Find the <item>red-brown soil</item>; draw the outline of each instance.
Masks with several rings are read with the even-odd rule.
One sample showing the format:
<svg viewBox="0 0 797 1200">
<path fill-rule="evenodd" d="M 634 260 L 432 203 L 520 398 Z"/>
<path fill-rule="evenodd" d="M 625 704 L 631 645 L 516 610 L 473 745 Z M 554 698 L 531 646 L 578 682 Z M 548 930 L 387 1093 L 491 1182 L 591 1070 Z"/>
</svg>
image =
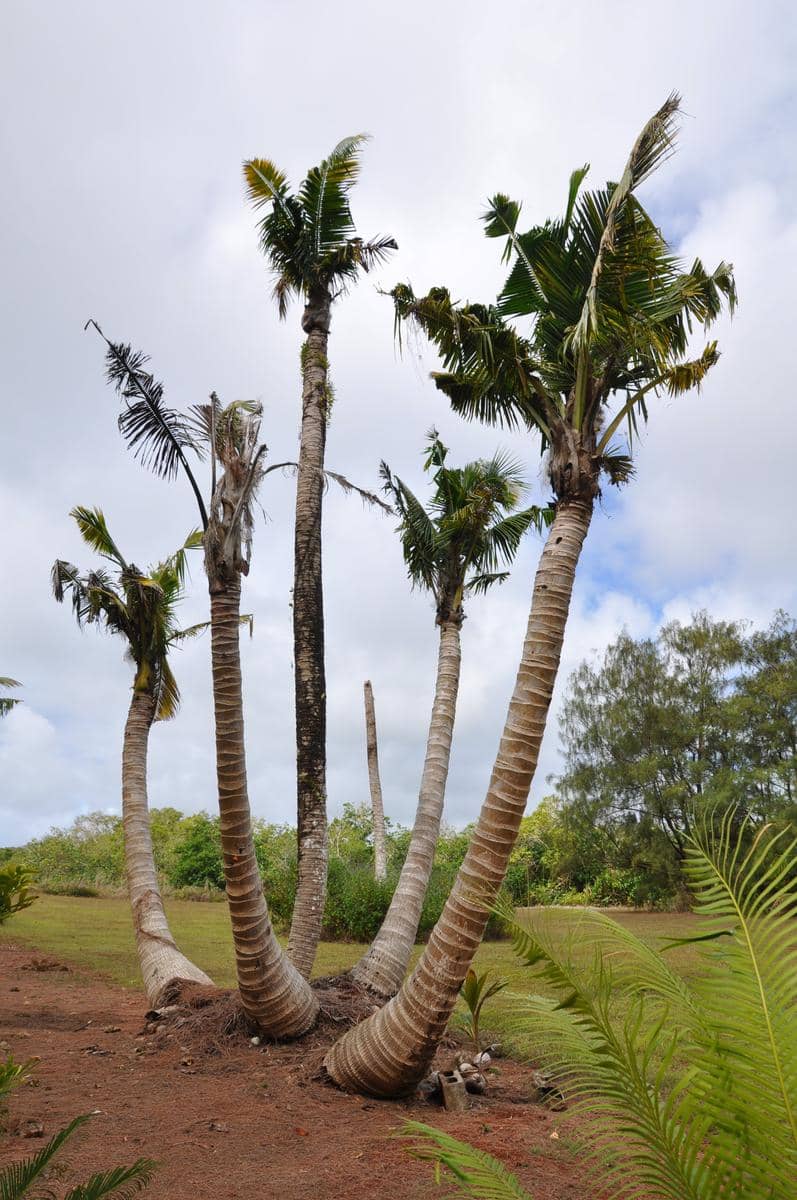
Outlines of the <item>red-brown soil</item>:
<svg viewBox="0 0 797 1200">
<path fill-rule="evenodd" d="M 76 1115 L 96 1110 L 96 1115 L 61 1154 L 62 1168 L 47 1181 L 57 1193 L 95 1171 L 146 1156 L 158 1160 L 158 1172 L 145 1194 L 153 1200 L 211 1200 L 277 1198 L 281 1200 L 417 1200 L 450 1194 L 451 1188 L 435 1185 L 431 1166 L 411 1159 L 391 1135 L 411 1118 L 434 1124 L 500 1158 L 539 1200 L 583 1200 L 583 1171 L 572 1147 L 570 1118 L 530 1102 L 530 1067 L 504 1059 L 495 1061 L 488 1097 L 475 1098 L 469 1113 L 456 1116 L 425 1100 L 383 1102 L 345 1095 L 316 1077 L 322 1049 L 317 1036 L 307 1044 L 252 1046 L 243 1035 L 229 1041 L 221 1053 L 180 1029 L 144 1033 L 145 998 L 14 944 L 0 944 L 0 1053 L 11 1053 L 17 1061 L 38 1056 L 33 1081 L 12 1092 L 0 1135 L 0 1165 L 32 1153 L 45 1142 L 22 1136 L 28 1120 L 42 1123 L 45 1140 Z"/>
</svg>

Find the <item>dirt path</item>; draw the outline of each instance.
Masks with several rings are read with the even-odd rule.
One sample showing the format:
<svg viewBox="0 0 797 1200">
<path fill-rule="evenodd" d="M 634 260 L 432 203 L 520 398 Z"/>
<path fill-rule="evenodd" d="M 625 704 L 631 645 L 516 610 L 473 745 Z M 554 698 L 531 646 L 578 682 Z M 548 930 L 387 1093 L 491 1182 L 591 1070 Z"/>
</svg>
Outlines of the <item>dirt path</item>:
<svg viewBox="0 0 797 1200">
<path fill-rule="evenodd" d="M 145 1002 L 141 993 L 124 990 L 8 941 L 0 944 L 0 1053 L 12 1053 L 16 1060 L 39 1056 L 33 1082 L 13 1092 L 0 1141 L 0 1164 L 36 1151 L 44 1142 L 22 1136 L 27 1121 L 42 1122 L 46 1139 L 77 1114 L 97 1110 L 95 1117 L 62 1156 L 68 1167 L 50 1186 L 65 1187 L 95 1171 L 148 1155 L 160 1163 L 154 1182 L 144 1194 L 152 1200 L 340 1200 L 416 1200 L 444 1195 L 449 1189 L 435 1186 L 429 1165 L 413 1161 L 391 1136 L 409 1118 L 431 1123 L 500 1157 L 539 1200 L 581 1200 L 583 1172 L 573 1154 L 564 1117 L 527 1102 L 530 1069 L 506 1060 L 497 1061 L 489 1098 L 478 1100 L 466 1115 L 454 1117 L 426 1101 L 380 1102 L 344 1095 L 312 1076 L 316 1058 L 299 1045 L 256 1047 L 244 1039 L 221 1055 L 204 1052 L 180 1036 L 156 1037 L 143 1032 Z"/>
</svg>

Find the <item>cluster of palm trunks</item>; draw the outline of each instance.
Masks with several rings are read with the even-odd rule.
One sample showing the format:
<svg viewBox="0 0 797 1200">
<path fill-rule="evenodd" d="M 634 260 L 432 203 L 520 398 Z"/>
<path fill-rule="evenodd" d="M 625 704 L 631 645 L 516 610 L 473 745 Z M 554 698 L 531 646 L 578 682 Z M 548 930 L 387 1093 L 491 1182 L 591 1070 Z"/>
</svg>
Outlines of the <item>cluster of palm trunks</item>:
<svg viewBox="0 0 797 1200">
<path fill-rule="evenodd" d="M 419 297 L 405 284 L 391 290 L 397 331 L 411 323 L 427 337 L 442 359 L 434 382 L 462 417 L 523 428 L 545 454 L 552 499 L 546 508 L 520 507 L 524 479 L 519 465 L 499 454 L 454 468 L 434 430 L 424 460 L 433 485 L 428 507 L 383 466 L 386 500 L 360 493 L 396 513 L 409 576 L 433 596 L 439 636 L 438 669 L 416 817 L 408 854 L 384 925 L 352 975 L 384 1003 L 331 1046 L 326 1071 L 341 1086 L 380 1096 L 406 1095 L 424 1078 L 485 928 L 490 902 L 500 888 L 529 794 L 555 683 L 577 565 L 602 485 L 629 482 L 633 433 L 652 394 L 680 394 L 698 385 L 718 358 L 715 341 L 690 360 L 687 340 L 694 324 L 708 326 L 736 299 L 731 267 L 680 264 L 637 198 L 637 188 L 671 152 L 680 106 L 673 95 L 643 127 L 617 183 L 585 192 L 586 167 L 572 173 L 563 216 L 521 233 L 518 203 L 499 193 L 484 216 L 486 236 L 503 239 L 511 273 L 494 303 L 455 303 L 444 286 Z M 136 667 L 124 742 L 123 801 L 127 873 L 142 975 L 153 1008 L 181 981 L 212 982 L 178 950 L 168 928 L 153 861 L 147 810 L 147 745 L 152 722 L 173 715 L 180 697 L 167 660 L 170 646 L 202 628 L 179 629 L 175 616 L 190 548 L 201 547 L 208 579 L 219 804 L 224 868 L 241 1003 L 250 1021 L 268 1037 L 299 1037 L 314 1026 L 320 1006 L 309 980 L 321 928 L 326 886 L 326 701 L 321 530 L 323 493 L 328 479 L 354 487 L 324 464 L 331 395 L 328 359 L 332 305 L 359 277 L 399 248 L 391 236 L 365 241 L 356 234 L 349 201 L 365 139 L 347 138 L 292 191 L 285 175 L 268 159 L 244 165 L 249 199 L 259 211 L 261 248 L 276 279 L 274 297 L 283 318 L 293 297 L 303 303 L 301 434 L 298 461 L 267 466 L 258 403 L 210 401 L 182 413 L 170 407 L 143 354 L 106 337 L 108 377 L 121 399 L 121 434 L 142 463 L 165 477 L 182 477 L 196 500 L 200 531 L 166 562 L 144 572 L 125 560 L 98 509 L 73 510 L 86 542 L 111 565 L 85 572 L 57 561 L 52 578 L 57 599 L 70 595 L 78 622 L 100 622 L 126 639 Z M 246 773 L 240 655 L 241 581 L 249 571 L 256 494 L 268 472 L 288 466 L 296 472 L 294 635 L 299 871 L 293 922 L 286 951 L 274 935 L 254 851 Z M 468 596 L 502 581 L 529 526 L 545 532 L 516 680 L 486 797 L 458 877 L 415 971 L 405 980 L 441 823 L 460 672 L 460 634 Z M 196 462 L 211 462 L 210 493 L 197 481 Z"/>
</svg>

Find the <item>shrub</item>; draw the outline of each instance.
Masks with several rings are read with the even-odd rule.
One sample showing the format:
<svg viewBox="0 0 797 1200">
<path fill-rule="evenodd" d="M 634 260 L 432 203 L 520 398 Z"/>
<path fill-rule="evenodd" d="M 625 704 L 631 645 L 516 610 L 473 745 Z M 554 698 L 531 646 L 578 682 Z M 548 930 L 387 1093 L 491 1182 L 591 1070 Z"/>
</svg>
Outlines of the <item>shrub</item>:
<svg viewBox="0 0 797 1200">
<path fill-rule="evenodd" d="M 352 868 L 344 859 L 332 858 L 329 863 L 328 889 L 322 937 L 331 940 L 370 942 L 379 930 L 388 909 L 396 883 L 395 878 L 377 882 L 370 868 Z"/>
<path fill-rule="evenodd" d="M 184 819 L 182 826 L 181 837 L 173 849 L 171 870 L 168 882 L 175 888 L 204 888 L 208 886 L 221 889 L 225 886 L 218 818 L 213 819 L 203 812 Z"/>
<path fill-rule="evenodd" d="M 10 863 L 0 869 L 0 925 L 17 912 L 30 906 L 37 897 L 31 888 L 32 876 L 28 869 L 16 864 Z"/>
<path fill-rule="evenodd" d="M 37 885 L 40 891 L 46 894 L 90 898 L 98 898 L 102 893 L 99 888 L 91 884 L 78 881 L 69 881 L 53 880 L 46 878 L 39 880 Z"/>
</svg>

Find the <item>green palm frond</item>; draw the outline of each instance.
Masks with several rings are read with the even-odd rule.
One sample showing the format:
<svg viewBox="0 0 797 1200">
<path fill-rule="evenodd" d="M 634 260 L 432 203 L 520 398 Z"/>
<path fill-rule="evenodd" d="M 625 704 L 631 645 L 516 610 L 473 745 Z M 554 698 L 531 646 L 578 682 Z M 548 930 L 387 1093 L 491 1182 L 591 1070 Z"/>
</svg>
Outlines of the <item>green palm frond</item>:
<svg viewBox="0 0 797 1200">
<path fill-rule="evenodd" d="M 9 1055 L 4 1061 L 0 1061 L 0 1098 L 5 1097 L 14 1088 L 19 1086 L 29 1078 L 34 1064 L 34 1060 L 29 1060 L 23 1063 L 16 1063 Z"/>
<path fill-rule="evenodd" d="M 456 305 L 445 287 L 434 287 L 423 297 L 416 297 L 410 285 L 400 284 L 390 291 L 394 304 L 394 322 L 397 339 L 401 345 L 403 327 L 408 324 L 422 331 L 438 350 L 445 370 L 431 373 L 436 386 L 447 395 L 455 411 L 467 417 L 514 427 L 520 424 L 539 429 L 545 439 L 549 434 L 548 397 L 531 354 L 531 346 L 504 319 L 496 307 L 473 304 Z"/>
<path fill-rule="evenodd" d="M 421 586 L 433 591 L 435 584 L 436 550 L 436 532 L 434 523 L 421 502 L 404 482 L 392 474 L 387 464 L 382 462 L 379 471 L 384 482 L 384 489 L 392 498 L 396 510 L 400 518 L 399 531 L 409 576 L 415 586 Z"/>
<path fill-rule="evenodd" d="M 37 1154 L 5 1168 L 0 1174 L 0 1200 L 20 1200 L 32 1194 L 30 1190 L 49 1166 L 53 1158 L 80 1127 L 90 1120 L 90 1114 L 77 1117 L 51 1139 Z M 129 1167 L 119 1167 L 92 1176 L 86 1183 L 70 1189 L 64 1200 L 129 1200 L 146 1186 L 153 1176 L 155 1165 L 151 1160 L 141 1158 Z"/>
<path fill-rule="evenodd" d="M 611 200 L 607 206 L 599 243 L 593 264 L 584 304 L 572 337 L 573 348 L 578 350 L 585 346 L 590 335 L 598 327 L 598 292 L 601 274 L 607 259 L 615 248 L 619 223 L 625 206 L 636 189 L 673 150 L 677 117 L 680 110 L 680 97 L 673 92 L 661 107 L 646 124 L 634 145 L 619 182 L 612 190 Z"/>
<path fill-rule="evenodd" d="M 274 205 L 280 208 L 288 195 L 288 184 L 287 177 L 271 160 L 256 158 L 245 162 L 243 167 L 248 199 L 254 208 Z"/>
<path fill-rule="evenodd" d="M 480 595 L 485 594 L 493 585 L 505 582 L 509 577 L 510 572 L 506 571 L 502 572 L 484 572 L 470 577 L 464 587 L 465 594 Z"/>
<path fill-rule="evenodd" d="M 77 506 L 71 510 L 69 515 L 74 519 L 85 543 L 103 557 L 112 561 L 124 569 L 127 565 L 111 535 L 102 511 L 98 508 L 90 509 L 83 506 Z"/>
<path fill-rule="evenodd" d="M 75 1132 L 91 1118 L 87 1114 L 76 1118 L 60 1131 L 36 1154 L 17 1163 L 11 1164 L 0 1172 L 0 1200 L 21 1200 L 49 1165 L 52 1159 Z"/>
<path fill-rule="evenodd" d="M 130 1166 L 113 1168 L 109 1171 L 94 1174 L 87 1182 L 72 1189 L 66 1195 L 64 1200 L 129 1200 L 147 1186 L 155 1173 L 156 1165 L 152 1160 L 141 1158 Z"/>
<path fill-rule="evenodd" d="M 21 703 L 21 700 L 11 697 L 0 697 L 0 718 L 5 716 L 16 706 Z M 22 686 L 19 682 L 12 678 L 8 677 L 0 677 L 0 687 L 7 688 L 14 688 Z"/>
<path fill-rule="evenodd" d="M 496 908 L 510 926 L 516 953 L 552 990 L 556 997 L 513 996 L 514 1019 L 571 1103 L 586 1119 L 583 1147 L 589 1165 L 583 1193 L 631 1199 L 643 1194 L 674 1200 L 794 1200 L 797 1195 L 797 1023 L 794 1019 L 794 998 L 797 993 L 797 942 L 795 938 L 797 841 L 791 831 L 757 827 L 732 810 L 719 817 L 710 812 L 696 824 L 687 854 L 687 869 L 703 928 L 693 937 L 668 944 L 693 944 L 702 957 L 703 975 L 689 986 L 671 970 L 662 955 L 602 913 L 537 910 L 519 922 L 503 904 Z M 471 1152 L 448 1143 L 442 1159 L 437 1135 L 426 1132 L 426 1158 L 467 1174 Z"/>
<path fill-rule="evenodd" d="M 342 139 L 326 159 L 316 167 L 310 169 L 299 189 L 298 198 L 307 217 L 315 256 L 319 259 L 353 236 L 355 229 L 347 195 L 359 176 L 361 148 L 368 139 L 364 133 Z"/>
<path fill-rule="evenodd" d="M 695 911 L 707 919 L 710 934 L 721 935 L 704 954 L 708 972 L 698 989 L 726 1057 L 717 1062 L 713 1045 L 698 1047 L 700 1066 L 716 1077 L 728 1071 L 727 1056 L 732 1056 L 734 1084 L 732 1102 L 748 1130 L 780 1165 L 786 1178 L 797 1181 L 797 1026 L 794 1003 L 797 992 L 797 886 L 795 880 L 797 841 L 790 829 L 756 828 L 749 817 L 740 822 L 733 808 L 716 821 L 711 813 L 702 820 L 688 850 L 684 870 L 696 897 Z"/>
<path fill-rule="evenodd" d="M 407 1141 L 407 1150 L 414 1158 L 434 1164 L 437 1183 L 454 1181 L 457 1190 L 455 1194 L 471 1197 L 475 1200 L 531 1200 L 530 1194 L 524 1190 L 516 1178 L 497 1159 L 439 1130 L 416 1121 L 410 1121 L 402 1128 L 402 1135 Z M 443 1170 L 449 1173 L 442 1177 Z"/>
</svg>

